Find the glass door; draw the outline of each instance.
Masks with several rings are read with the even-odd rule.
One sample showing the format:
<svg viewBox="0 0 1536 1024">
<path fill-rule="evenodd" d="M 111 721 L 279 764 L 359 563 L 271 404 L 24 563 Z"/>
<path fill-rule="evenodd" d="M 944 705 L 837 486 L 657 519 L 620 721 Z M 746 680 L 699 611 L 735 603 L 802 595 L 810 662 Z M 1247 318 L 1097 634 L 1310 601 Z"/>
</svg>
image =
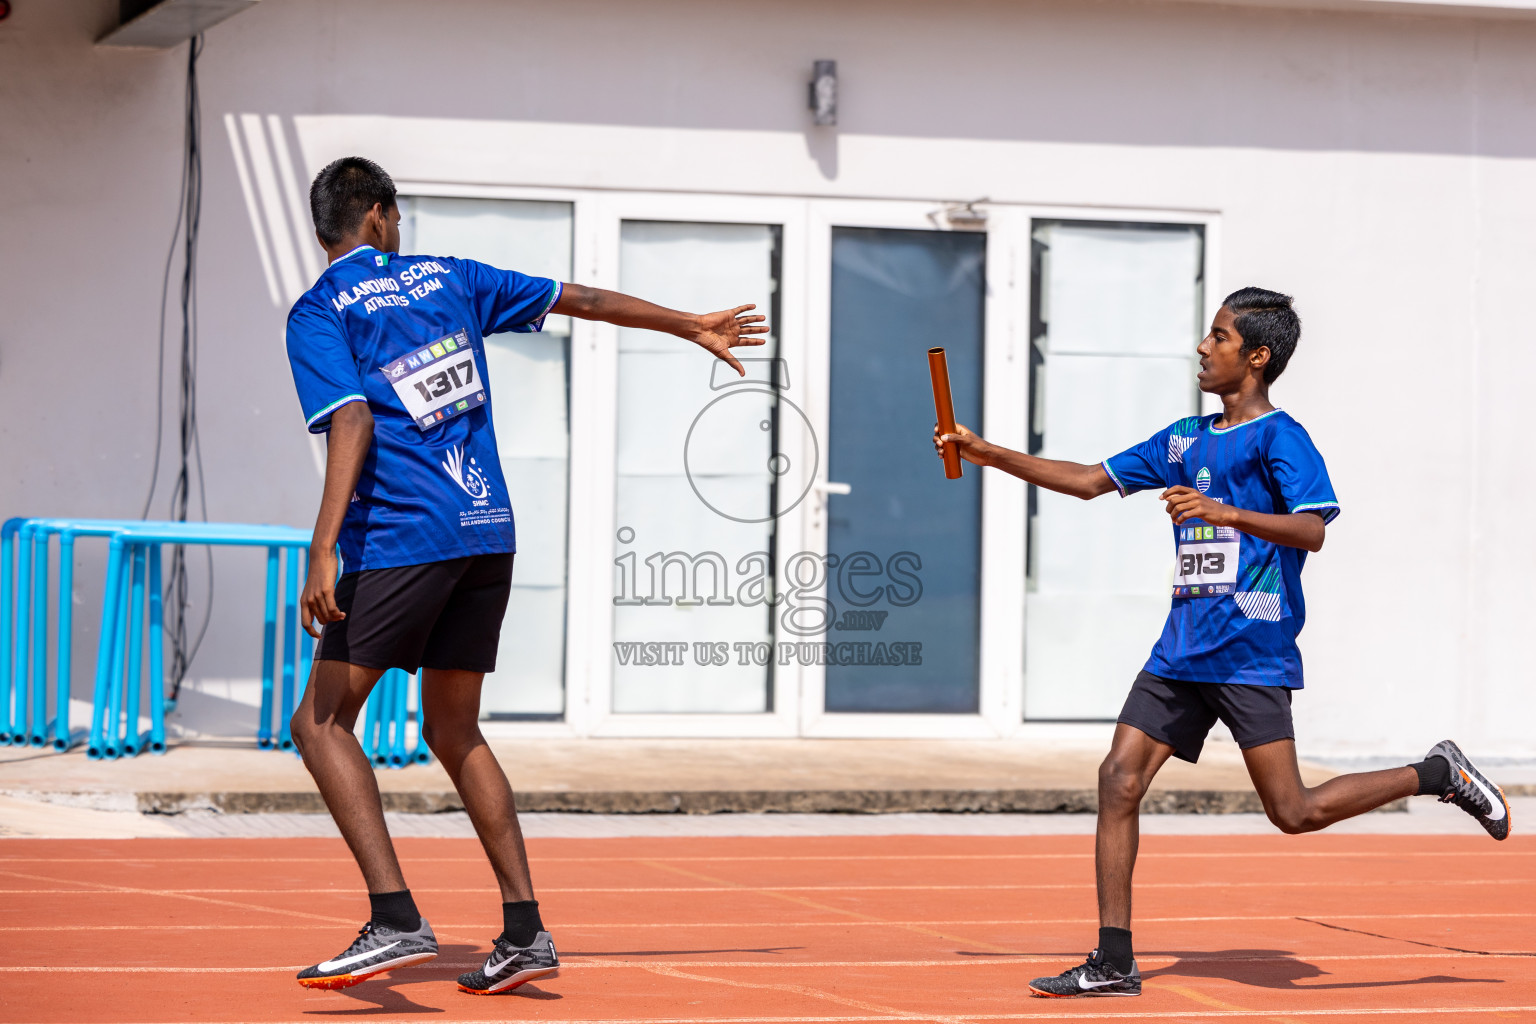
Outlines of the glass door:
<svg viewBox="0 0 1536 1024">
<path fill-rule="evenodd" d="M 778 452 L 779 386 L 790 383 L 771 334 L 766 345 L 735 351 L 750 374 L 744 379 L 708 353 L 676 337 L 623 328 L 618 332 L 615 572 L 612 711 L 619 714 L 762 714 L 774 710 L 774 676 L 775 514 L 778 484 L 793 467 L 791 458 Z M 775 324 L 781 232 L 776 225 L 625 220 L 620 224 L 619 289 L 673 308 L 705 313 L 752 302 Z"/>
<path fill-rule="evenodd" d="M 486 676 L 481 714 L 493 719 L 559 719 L 565 711 L 565 664 L 570 426 L 569 410 L 571 318 L 551 315 L 540 333 L 494 335 L 485 339 L 493 423 L 514 514 L 518 544 L 512 588 L 501 637 L 497 671 Z M 564 282 L 572 277 L 573 205 L 563 202 L 402 195 L 400 199 L 402 252 L 451 255 Z"/>
<path fill-rule="evenodd" d="M 1122 451 L 1198 408 L 1196 346 L 1203 332 L 1204 229 L 1201 225 L 1037 220 L 1032 231 L 1031 417 L 1029 451 L 1046 457 L 1093 463 Z M 1029 491 L 1024 717 L 1033 720 L 1113 720 L 1159 632 L 1169 606 L 1172 567 L 1167 521 L 1153 491 L 1122 501 L 1113 493 L 1088 502 L 1031 487 Z"/>
<path fill-rule="evenodd" d="M 1017 729 L 1022 660 L 1019 636 L 1023 585 L 1023 493 L 968 466 L 959 480 L 948 480 L 931 447 L 934 407 L 927 352 L 932 347 L 945 347 L 957 420 L 1003 443 L 1023 444 L 1022 387 L 1011 385 L 1009 327 L 1017 297 L 1008 269 L 1018 242 L 1018 218 L 1008 210 L 981 212 L 936 203 L 826 200 L 812 204 L 808 247 L 809 341 L 813 419 L 827 456 L 803 515 L 806 544 L 820 559 L 823 608 L 820 632 L 796 638 L 801 670 L 801 732 L 811 736 L 998 736 Z"/>
<path fill-rule="evenodd" d="M 827 516 L 828 599 L 832 603 L 823 709 L 833 713 L 977 713 L 980 699 L 981 476 L 975 470 L 954 481 L 945 479 L 929 443 L 934 407 L 926 352 L 933 346 L 945 347 L 957 421 L 982 429 L 982 376 L 986 233 L 834 226 L 832 230 L 828 472 L 839 487 L 829 489 Z"/>
<path fill-rule="evenodd" d="M 754 303 L 773 329 L 762 345 L 734 349 L 746 377 L 680 337 L 597 324 L 578 334 L 577 373 L 586 372 L 576 394 L 577 450 L 591 453 L 575 474 L 572 523 L 584 539 L 576 600 L 584 608 L 571 649 L 588 698 L 576 728 L 589 734 L 617 736 L 792 736 L 799 705 L 798 671 L 779 658 L 790 601 L 784 566 L 801 544 L 794 510 L 805 501 L 821 459 L 804 409 L 803 300 L 795 296 L 804 273 L 803 201 L 744 197 L 614 194 L 594 204 L 588 223 L 598 241 L 586 280 L 677 309 L 706 313 Z"/>
</svg>

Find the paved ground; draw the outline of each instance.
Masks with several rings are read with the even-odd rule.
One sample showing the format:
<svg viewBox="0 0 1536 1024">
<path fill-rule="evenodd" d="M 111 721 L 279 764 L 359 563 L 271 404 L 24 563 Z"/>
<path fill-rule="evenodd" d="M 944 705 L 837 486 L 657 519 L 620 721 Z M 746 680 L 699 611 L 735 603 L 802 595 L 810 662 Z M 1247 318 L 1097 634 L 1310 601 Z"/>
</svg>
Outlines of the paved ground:
<svg viewBox="0 0 1536 1024">
<path fill-rule="evenodd" d="M 582 740 L 494 741 L 524 809 L 539 811 L 577 810 L 595 813 L 761 811 L 791 812 L 1090 811 L 1096 806 L 1096 772 L 1106 747 L 1103 738 L 1090 742 L 885 740 Z M 110 810 L 264 812 L 323 812 L 324 808 L 299 760 L 291 753 L 255 750 L 248 739 L 180 745 L 164 756 L 143 755 L 127 761 L 90 761 L 80 749 L 63 754 L 20 748 L 0 748 L 0 793 Z M 1147 812 L 1260 811 L 1237 749 L 1230 743 L 1210 742 L 1198 766 L 1172 760 L 1157 779 Z M 460 808 L 442 769 L 432 763 L 378 772 L 388 809 L 423 813 Z M 1334 774 L 1328 767 L 1303 765 L 1303 778 L 1312 785 Z"/>
</svg>

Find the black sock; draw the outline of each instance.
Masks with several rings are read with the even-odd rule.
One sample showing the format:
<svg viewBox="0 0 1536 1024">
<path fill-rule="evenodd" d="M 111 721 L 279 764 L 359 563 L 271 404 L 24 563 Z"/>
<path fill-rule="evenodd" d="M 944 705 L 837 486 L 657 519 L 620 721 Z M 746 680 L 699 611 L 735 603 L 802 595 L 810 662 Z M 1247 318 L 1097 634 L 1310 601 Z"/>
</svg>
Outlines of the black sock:
<svg viewBox="0 0 1536 1024">
<path fill-rule="evenodd" d="M 1450 786 L 1450 765 L 1446 759 L 1437 755 L 1420 762 L 1410 765 L 1417 773 L 1419 782 L 1418 795 L 1442 796 Z"/>
<path fill-rule="evenodd" d="M 1101 959 L 1123 974 L 1129 974 L 1133 963 L 1131 930 L 1113 927 L 1101 927 L 1099 931 L 1099 942 L 1098 953 Z"/>
<path fill-rule="evenodd" d="M 533 943 L 538 933 L 545 930 L 538 909 L 538 900 L 503 902 L 503 914 L 504 928 L 499 940 L 508 942 L 515 946 L 526 947 Z"/>
<path fill-rule="evenodd" d="M 421 917 L 409 889 L 395 892 L 369 894 L 372 923 L 386 926 L 399 931 L 411 932 L 421 928 Z"/>
</svg>

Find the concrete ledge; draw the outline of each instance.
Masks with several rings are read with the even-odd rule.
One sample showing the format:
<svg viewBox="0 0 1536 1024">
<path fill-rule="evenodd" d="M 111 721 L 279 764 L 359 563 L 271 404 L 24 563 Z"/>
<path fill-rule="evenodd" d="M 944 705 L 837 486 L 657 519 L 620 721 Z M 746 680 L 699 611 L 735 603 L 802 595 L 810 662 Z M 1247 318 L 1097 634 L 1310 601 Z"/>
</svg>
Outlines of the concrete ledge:
<svg viewBox="0 0 1536 1024">
<path fill-rule="evenodd" d="M 1089 789 L 912 790 L 802 790 L 538 791 L 517 794 L 520 811 L 613 814 L 828 813 L 870 814 L 928 812 L 977 813 L 1094 813 L 1097 808 L 1097 792 Z M 213 811 L 229 814 L 280 813 L 326 813 L 326 807 L 317 792 L 141 792 L 136 795 L 140 813 L 176 814 L 188 811 Z M 1212 814 L 1263 813 L 1257 793 L 1232 790 L 1155 790 L 1146 797 L 1141 808 L 1144 814 Z M 451 791 L 398 791 L 382 793 L 385 811 L 427 814 L 463 810 L 459 796 Z M 1407 800 L 1398 800 L 1380 811 L 1407 812 Z"/>
<path fill-rule="evenodd" d="M 605 814 L 843 813 L 868 815 L 930 812 L 1092 815 L 1107 736 L 1067 742 L 1008 740 L 803 740 L 492 739 L 493 751 L 508 771 L 521 810 Z M 226 814 L 324 814 L 326 809 L 300 759 L 288 753 L 257 750 L 249 740 L 233 739 L 181 743 L 163 757 L 144 756 L 120 762 L 90 761 L 80 749 L 57 755 L 18 748 L 0 749 L 0 795 L 86 809 L 169 815 L 195 810 Z M 1196 766 L 1173 758 L 1160 772 L 1141 808 L 1147 814 L 1261 814 L 1240 750 L 1231 743 L 1212 740 Z M 386 811 L 423 814 L 460 810 L 462 805 L 441 765 L 433 763 L 376 773 Z M 1337 774 L 1333 768 L 1301 762 L 1303 783 L 1313 787 Z M 1510 796 L 1536 792 L 1532 775 L 1510 772 Z M 1403 801 L 1385 809 L 1404 811 Z"/>
</svg>

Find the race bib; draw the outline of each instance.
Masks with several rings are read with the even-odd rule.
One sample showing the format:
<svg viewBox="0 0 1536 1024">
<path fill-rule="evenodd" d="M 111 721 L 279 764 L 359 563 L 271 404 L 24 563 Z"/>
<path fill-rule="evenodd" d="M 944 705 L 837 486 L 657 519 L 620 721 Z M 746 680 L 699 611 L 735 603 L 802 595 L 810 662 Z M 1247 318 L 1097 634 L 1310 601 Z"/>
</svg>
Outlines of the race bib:
<svg viewBox="0 0 1536 1024">
<path fill-rule="evenodd" d="M 461 329 L 380 369 L 420 429 L 426 430 L 484 404 L 487 397 L 476 367 L 473 351 L 465 330 Z"/>
<path fill-rule="evenodd" d="M 1179 528 L 1174 582 L 1172 597 L 1205 597 L 1234 593 L 1238 569 L 1240 542 L 1238 531 L 1230 527 L 1191 526 Z"/>
</svg>

